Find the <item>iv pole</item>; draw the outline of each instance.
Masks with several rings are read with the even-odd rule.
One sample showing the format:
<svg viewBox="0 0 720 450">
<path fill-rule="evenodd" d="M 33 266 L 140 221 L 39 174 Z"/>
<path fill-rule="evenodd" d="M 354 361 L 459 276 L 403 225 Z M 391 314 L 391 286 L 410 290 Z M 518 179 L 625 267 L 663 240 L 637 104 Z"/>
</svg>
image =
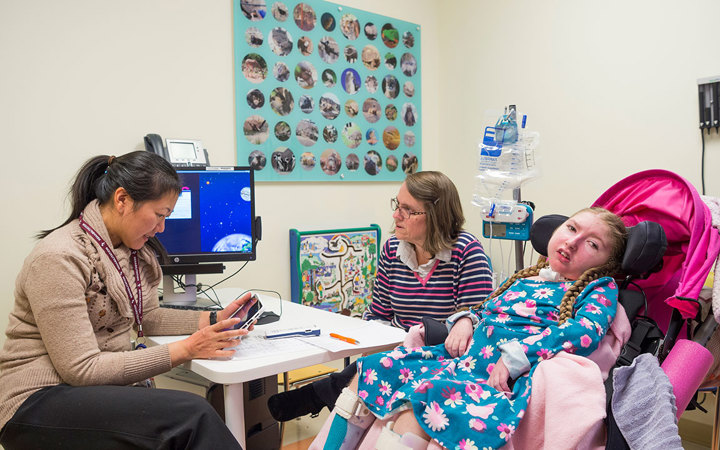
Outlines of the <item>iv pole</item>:
<svg viewBox="0 0 720 450">
<path fill-rule="evenodd" d="M 514 244 L 515 250 L 515 255 L 516 271 L 521 271 L 524 267 L 523 241 L 516 240 Z M 520 187 L 518 187 L 513 189 L 513 200 L 519 203 L 521 200 L 521 191 Z"/>
</svg>

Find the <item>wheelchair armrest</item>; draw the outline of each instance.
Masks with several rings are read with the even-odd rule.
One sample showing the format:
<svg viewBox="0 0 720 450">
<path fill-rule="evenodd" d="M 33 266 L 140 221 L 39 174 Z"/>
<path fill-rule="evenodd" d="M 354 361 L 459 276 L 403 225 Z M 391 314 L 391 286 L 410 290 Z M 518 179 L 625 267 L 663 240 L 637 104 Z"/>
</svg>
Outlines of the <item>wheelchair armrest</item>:
<svg viewBox="0 0 720 450">
<path fill-rule="evenodd" d="M 448 335 L 447 328 L 445 324 L 431 317 L 425 316 L 421 320 L 425 330 L 424 342 L 425 346 L 432 346 L 444 343 Z"/>
</svg>

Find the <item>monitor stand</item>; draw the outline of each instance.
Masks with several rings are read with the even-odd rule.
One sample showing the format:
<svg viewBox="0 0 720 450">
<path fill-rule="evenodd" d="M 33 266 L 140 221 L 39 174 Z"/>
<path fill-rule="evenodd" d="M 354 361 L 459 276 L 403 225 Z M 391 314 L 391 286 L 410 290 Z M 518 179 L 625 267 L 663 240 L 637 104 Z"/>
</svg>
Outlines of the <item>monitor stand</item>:
<svg viewBox="0 0 720 450">
<path fill-rule="evenodd" d="M 163 304 L 186 305 L 196 304 L 197 300 L 196 274 L 185 274 L 185 289 L 181 292 L 175 292 L 175 285 L 172 275 L 163 275 Z"/>
<path fill-rule="evenodd" d="M 197 293 L 196 278 L 197 274 L 218 273 L 222 273 L 226 267 L 221 263 L 213 263 L 211 264 L 183 264 L 165 265 L 161 266 L 163 273 L 163 305 L 195 305 L 203 301 L 198 302 Z M 175 292 L 175 287 L 173 275 L 185 275 L 185 289 L 181 292 Z M 213 305 L 208 299 L 208 306 Z"/>
</svg>

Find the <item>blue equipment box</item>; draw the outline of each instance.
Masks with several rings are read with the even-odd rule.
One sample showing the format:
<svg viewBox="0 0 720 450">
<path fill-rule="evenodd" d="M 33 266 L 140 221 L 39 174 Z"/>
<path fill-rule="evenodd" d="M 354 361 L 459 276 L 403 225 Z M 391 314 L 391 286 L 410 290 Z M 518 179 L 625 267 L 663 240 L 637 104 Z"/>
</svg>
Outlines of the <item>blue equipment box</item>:
<svg viewBox="0 0 720 450">
<path fill-rule="evenodd" d="M 524 208 L 528 214 L 521 222 L 517 221 L 517 216 L 508 219 L 509 221 L 483 220 L 483 237 L 488 238 L 522 241 L 526 241 L 530 239 L 530 231 L 533 221 L 533 209 L 528 205 L 519 203 L 516 208 Z"/>
</svg>

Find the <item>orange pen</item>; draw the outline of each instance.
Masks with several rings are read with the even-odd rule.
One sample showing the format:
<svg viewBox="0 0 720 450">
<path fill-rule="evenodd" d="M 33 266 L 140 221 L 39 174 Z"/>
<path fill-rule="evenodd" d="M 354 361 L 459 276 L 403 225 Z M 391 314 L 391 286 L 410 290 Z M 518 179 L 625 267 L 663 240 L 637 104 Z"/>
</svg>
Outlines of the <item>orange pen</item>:
<svg viewBox="0 0 720 450">
<path fill-rule="evenodd" d="M 341 340 L 348 343 L 356 345 L 359 344 L 359 341 L 353 338 L 347 337 L 333 333 L 329 333 L 330 337 Z"/>
</svg>

